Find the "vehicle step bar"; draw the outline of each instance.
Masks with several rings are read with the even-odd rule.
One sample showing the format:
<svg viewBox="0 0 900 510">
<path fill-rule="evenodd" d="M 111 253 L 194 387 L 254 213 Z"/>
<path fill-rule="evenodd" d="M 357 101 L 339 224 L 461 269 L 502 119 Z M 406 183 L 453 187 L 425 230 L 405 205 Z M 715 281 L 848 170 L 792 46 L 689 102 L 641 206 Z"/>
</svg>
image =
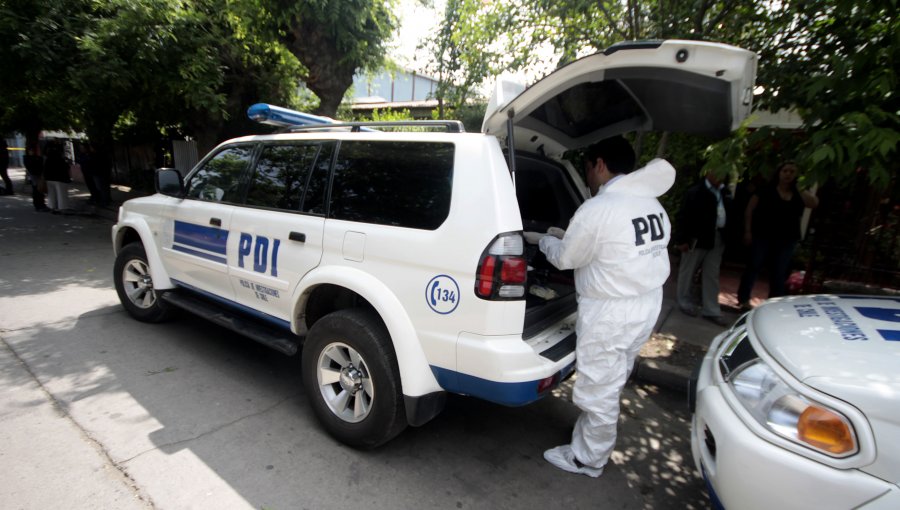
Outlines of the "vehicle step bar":
<svg viewBox="0 0 900 510">
<path fill-rule="evenodd" d="M 236 313 L 230 313 L 221 309 L 220 305 L 214 304 L 184 292 L 174 291 L 163 292 L 161 298 L 172 305 L 186 310 L 219 325 L 239 333 L 266 346 L 290 356 L 298 352 L 301 339 L 289 331 L 279 329 L 251 317 Z"/>
</svg>

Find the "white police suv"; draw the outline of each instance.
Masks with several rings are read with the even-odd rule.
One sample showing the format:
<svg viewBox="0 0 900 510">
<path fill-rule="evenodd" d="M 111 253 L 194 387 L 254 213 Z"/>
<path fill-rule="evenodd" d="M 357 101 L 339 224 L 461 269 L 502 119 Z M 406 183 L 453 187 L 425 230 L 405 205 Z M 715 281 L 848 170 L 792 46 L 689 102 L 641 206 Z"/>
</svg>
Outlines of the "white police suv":
<svg viewBox="0 0 900 510">
<path fill-rule="evenodd" d="M 458 123 L 442 122 L 445 132 L 385 131 L 396 126 L 333 124 L 286 128 L 279 134 L 238 138 L 219 145 L 184 177 L 171 168 L 157 172 L 157 194 L 123 203 L 112 235 L 116 256 L 114 282 L 123 306 L 136 320 L 163 321 L 175 307 L 187 310 L 290 355 L 302 350 L 303 382 L 315 412 L 331 435 L 352 446 L 372 447 L 391 439 L 409 424 L 422 425 L 439 413 L 448 392 L 470 395 L 505 405 L 523 405 L 543 397 L 574 369 L 576 299 L 572 273 L 553 269 L 534 246 L 524 243 L 522 232 L 564 228 L 585 197 L 584 182 L 562 153 L 626 131 L 659 130 L 725 136 L 748 115 L 757 56 L 744 50 L 720 44 L 684 41 L 621 44 L 563 67 L 528 89 L 503 81 L 489 106 L 482 133 L 464 133 Z M 254 106 L 250 115 L 271 121 L 284 111 Z"/>
<path fill-rule="evenodd" d="M 706 479 L 712 501 L 717 508 L 738 509 L 781 508 L 900 509 L 900 309 L 900 298 L 823 295 L 770 300 L 737 321 L 731 329 L 717 336 L 701 364 L 695 387 L 695 412 L 692 425 L 692 447 L 696 463 Z"/>
</svg>

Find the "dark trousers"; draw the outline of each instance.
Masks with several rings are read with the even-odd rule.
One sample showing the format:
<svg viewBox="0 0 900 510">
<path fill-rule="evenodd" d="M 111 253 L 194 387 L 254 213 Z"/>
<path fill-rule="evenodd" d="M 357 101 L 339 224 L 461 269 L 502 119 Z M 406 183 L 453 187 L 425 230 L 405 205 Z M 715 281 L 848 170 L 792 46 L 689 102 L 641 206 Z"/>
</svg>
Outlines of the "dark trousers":
<svg viewBox="0 0 900 510">
<path fill-rule="evenodd" d="M 89 169 L 82 165 L 82 175 L 90 194 L 90 200 L 95 203 L 101 202 L 101 198 L 96 182 L 96 177 L 93 171 Z"/>
<path fill-rule="evenodd" d="M 3 166 L 0 170 L 0 177 L 4 183 L 4 187 L 3 194 L 13 194 L 13 185 L 11 180 L 8 174 L 8 168 Z"/>
<path fill-rule="evenodd" d="M 41 210 L 46 208 L 45 194 L 39 190 L 38 183 L 40 178 L 36 177 L 29 173 L 26 173 L 27 179 L 30 181 L 32 190 L 32 199 L 35 210 Z"/>
<path fill-rule="evenodd" d="M 797 241 L 781 241 L 765 239 L 754 239 L 751 247 L 749 260 L 742 276 L 738 291 L 738 303 L 745 303 L 749 301 L 753 287 L 761 269 L 769 262 L 769 298 L 786 295 L 786 282 L 789 276 L 790 262 L 796 246 Z"/>
<path fill-rule="evenodd" d="M 111 201 L 111 192 L 110 188 L 111 184 L 108 175 L 96 174 L 93 177 L 94 186 L 97 192 L 97 197 L 96 201 L 97 205 L 105 207 L 110 205 Z"/>
</svg>

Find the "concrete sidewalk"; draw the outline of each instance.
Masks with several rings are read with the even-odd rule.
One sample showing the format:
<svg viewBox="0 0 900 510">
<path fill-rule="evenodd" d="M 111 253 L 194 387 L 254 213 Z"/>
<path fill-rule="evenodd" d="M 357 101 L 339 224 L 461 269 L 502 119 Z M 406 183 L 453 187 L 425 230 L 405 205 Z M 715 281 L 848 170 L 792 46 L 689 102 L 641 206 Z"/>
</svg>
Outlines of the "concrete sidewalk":
<svg viewBox="0 0 900 510">
<path fill-rule="evenodd" d="M 677 272 L 679 257 L 673 256 L 671 262 L 671 274 L 664 287 L 663 305 L 655 330 L 654 336 L 638 358 L 633 374 L 637 379 L 678 391 L 687 392 L 689 376 L 715 336 L 727 328 L 708 321 L 700 317 L 692 317 L 680 312 L 675 297 Z M 145 195 L 126 186 L 113 185 L 111 189 L 112 204 L 107 207 L 98 207 L 88 203 L 90 197 L 86 184 L 76 181 L 69 184 L 69 195 L 71 214 L 99 217 L 114 223 L 117 219 L 119 205 L 127 200 Z M 722 307 L 723 317 L 729 325 L 740 316 L 737 306 L 736 294 L 740 278 L 740 268 L 723 263 L 721 272 L 719 302 Z M 14 192 L 21 197 L 27 198 L 30 206 L 31 187 L 25 181 L 24 168 L 11 168 L 9 172 L 14 184 Z M 768 285 L 763 277 L 755 286 L 751 302 L 754 306 L 763 301 L 768 291 Z"/>
<path fill-rule="evenodd" d="M 723 264 L 720 274 L 720 284 L 719 303 L 727 326 L 720 326 L 699 316 L 693 317 L 680 311 L 676 298 L 676 283 L 679 259 L 676 255 L 671 258 L 671 274 L 664 287 L 663 306 L 652 338 L 642 351 L 635 368 L 634 375 L 637 379 L 686 393 L 691 373 L 702 358 L 715 336 L 728 328 L 742 314 L 737 307 L 737 290 L 740 280 L 742 268 Z M 757 281 L 750 303 L 755 306 L 763 301 L 769 289 L 766 280 Z"/>
</svg>

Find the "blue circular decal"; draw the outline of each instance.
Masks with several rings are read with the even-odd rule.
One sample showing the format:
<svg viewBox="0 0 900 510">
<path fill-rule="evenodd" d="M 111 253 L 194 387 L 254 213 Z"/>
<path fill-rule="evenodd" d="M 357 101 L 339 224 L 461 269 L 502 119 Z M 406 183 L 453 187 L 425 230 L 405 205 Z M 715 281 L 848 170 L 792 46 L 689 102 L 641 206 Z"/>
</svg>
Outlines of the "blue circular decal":
<svg viewBox="0 0 900 510">
<path fill-rule="evenodd" d="M 459 303 L 460 297 L 459 287 L 457 283 L 452 277 L 445 275 L 440 275 L 431 279 L 426 287 L 426 301 L 429 307 L 438 314 L 449 314 L 456 310 Z"/>
</svg>

